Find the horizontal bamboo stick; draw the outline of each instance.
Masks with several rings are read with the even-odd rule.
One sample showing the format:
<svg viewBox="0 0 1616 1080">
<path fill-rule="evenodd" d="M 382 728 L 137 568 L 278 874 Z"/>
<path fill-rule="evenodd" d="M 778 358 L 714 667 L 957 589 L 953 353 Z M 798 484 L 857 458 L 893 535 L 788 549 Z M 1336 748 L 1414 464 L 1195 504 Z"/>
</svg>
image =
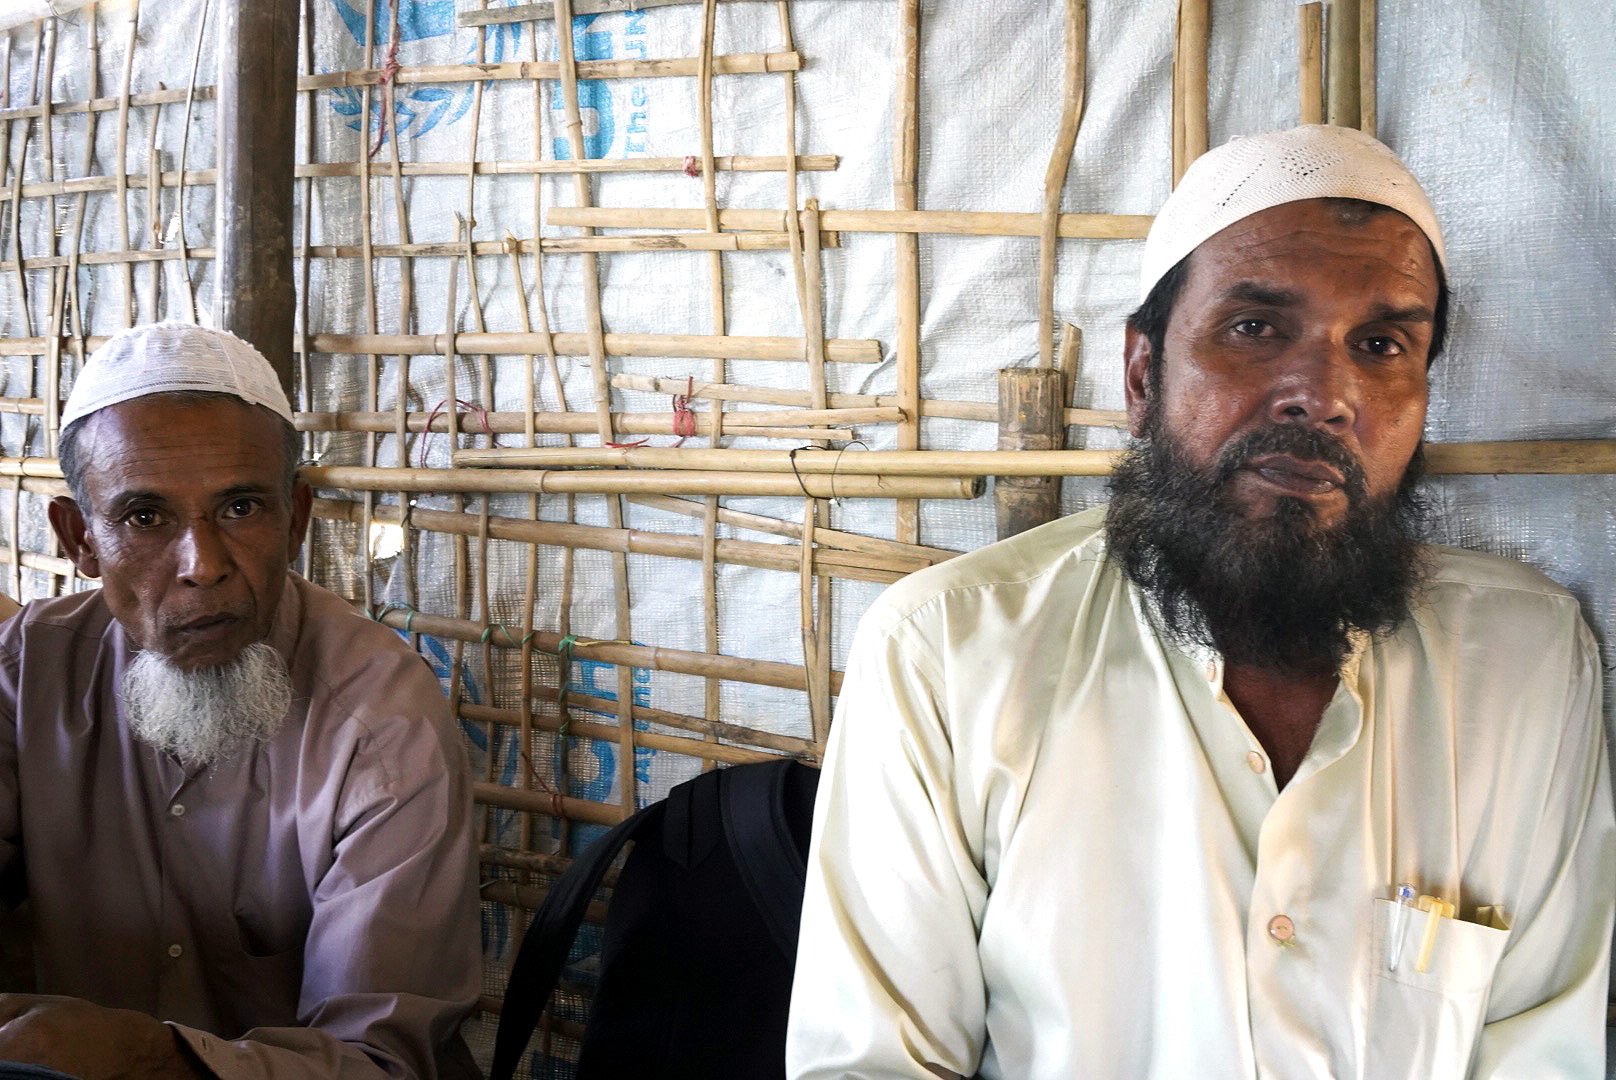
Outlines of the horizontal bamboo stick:
<svg viewBox="0 0 1616 1080">
<path fill-rule="evenodd" d="M 809 452 L 733 449 L 547 447 L 458 450 L 452 455 L 456 467 L 544 469 L 622 467 L 674 471 L 703 470 L 757 474 L 787 474 L 793 478 L 834 477 L 839 483 L 844 478 L 874 476 L 910 477 L 1107 475 L 1119 451 L 1098 450 L 870 451 L 817 450 Z"/>
<path fill-rule="evenodd" d="M 0 458 L 0 475 L 61 480 L 62 476 L 59 460 L 53 458 L 31 457 L 21 458 Z"/>
<path fill-rule="evenodd" d="M 397 430 L 396 413 L 298 413 L 295 419 L 296 430 L 325 432 L 346 431 L 392 433 Z M 831 427 L 788 427 L 771 420 L 762 424 L 726 422 L 724 430 L 728 435 L 800 442 L 821 439 L 851 441 L 856 437 L 854 430 Z M 598 423 L 593 415 L 579 412 L 542 412 L 534 414 L 534 431 L 547 434 L 598 434 Z M 675 435 L 673 413 L 613 413 L 614 429 L 620 434 L 643 435 Z M 525 413 L 462 413 L 456 430 L 484 431 L 484 419 L 489 430 L 496 434 L 525 434 Z M 428 413 L 407 413 L 407 431 L 423 432 Z M 441 414 L 432 421 L 433 432 L 448 432 L 449 418 Z M 752 413 L 738 412 L 725 414 L 750 420 Z M 773 419 L 789 413 L 758 413 Z"/>
<path fill-rule="evenodd" d="M 807 690 L 802 666 L 717 654 L 631 644 L 617 641 L 581 641 L 574 645 L 574 656 L 600 662 L 796 690 Z M 379 620 L 387 625 L 439 637 L 506 648 L 521 648 L 521 642 L 514 632 L 503 626 L 478 624 L 472 621 L 394 609 L 384 612 Z M 532 630 L 531 639 L 534 648 L 554 654 L 560 651 L 561 634 Z M 833 673 L 833 692 L 840 692 L 841 672 Z"/>
<path fill-rule="evenodd" d="M 599 526 L 489 516 L 487 533 L 492 539 L 578 549 L 628 553 L 698 561 L 703 557 L 702 537 Z M 888 584 L 935 561 L 908 553 L 821 550 L 816 557 L 816 568 L 823 576 Z M 794 545 L 727 539 L 716 540 L 715 559 L 722 563 L 795 573 L 800 563 L 799 549 Z M 413 508 L 409 515 L 412 528 L 458 536 L 480 536 L 481 515 Z M 344 500 L 315 499 L 315 513 L 319 518 L 363 524 L 363 504 Z M 396 505 L 375 505 L 370 520 L 396 524 L 402 520 Z"/>
<path fill-rule="evenodd" d="M 554 80 L 561 77 L 561 66 L 555 61 L 525 61 L 498 63 L 401 66 L 393 76 L 393 81 L 401 85 L 480 82 Z M 578 80 L 631 79 L 697 76 L 700 68 L 700 58 L 670 58 L 666 59 L 620 59 L 576 61 L 575 66 Z M 756 74 L 802 70 L 802 57 L 794 51 L 722 55 L 712 57 L 712 71 L 716 74 Z M 299 76 L 297 89 L 301 91 L 382 85 L 386 71 L 382 68 L 369 68 Z"/>
<path fill-rule="evenodd" d="M 462 28 L 532 21 L 549 21 L 554 19 L 554 4 L 549 2 L 514 4 L 506 7 L 464 11 L 458 13 L 457 22 Z M 637 11 L 658 7 L 701 4 L 705 0 L 575 0 L 571 5 L 572 16 L 625 11 Z"/>
<path fill-rule="evenodd" d="M 669 735 L 636 729 L 634 736 L 635 745 L 660 752 L 675 753 L 703 760 L 732 764 L 738 764 L 777 759 L 779 755 L 761 750 L 708 741 L 704 739 Z M 580 719 L 575 716 L 567 723 L 567 735 L 615 744 L 622 739 L 618 725 Z M 520 712 L 463 704 L 459 711 L 463 718 L 480 722 L 496 721 L 514 726 L 520 723 Z M 562 718 L 536 715 L 530 720 L 533 729 L 551 732 L 560 731 Z"/>
<path fill-rule="evenodd" d="M 933 564 L 953 558 L 961 553 L 955 551 L 835 530 L 816 526 L 813 532 L 813 543 L 822 550 L 829 548 L 916 560 L 925 564 Z M 802 537 L 801 521 L 789 521 L 720 507 L 717 520 L 730 525 L 771 535 L 778 535 L 800 541 Z M 706 505 L 694 501 L 659 495 L 628 496 L 631 503 L 699 520 L 705 516 Z"/>
<path fill-rule="evenodd" d="M 852 233 L 914 233 L 918 234 L 1040 237 L 1043 215 L 1035 213 L 916 210 L 847 210 L 825 209 L 818 214 L 820 229 Z M 702 228 L 706 217 L 702 209 L 559 207 L 549 209 L 545 220 L 550 225 L 659 229 Z M 1060 214 L 1057 225 L 1057 236 L 1076 239 L 1139 239 L 1145 236 L 1153 219 L 1152 215 L 1090 214 Z M 730 230 L 787 231 L 787 212 L 779 210 L 720 209 L 719 227 Z"/>
<path fill-rule="evenodd" d="M 522 161 L 439 162 L 400 162 L 398 171 L 404 177 L 418 176 L 517 175 L 595 173 L 623 173 L 686 172 L 692 167 L 685 157 Z M 101 175 L 22 185 L 20 197 L 24 199 L 115 191 L 120 188 L 117 176 Z M 211 169 L 187 170 L 182 177 L 178 171 L 165 171 L 156 175 L 128 174 L 124 178 L 126 188 L 205 186 L 216 184 L 216 171 Z M 725 156 L 714 157 L 714 169 L 723 172 L 785 172 L 788 164 L 786 156 Z M 296 178 L 356 178 L 368 172 L 357 162 L 298 163 L 293 170 Z M 840 165 L 837 155 L 800 155 L 797 160 L 798 171 L 833 171 Z M 0 189 L 0 204 L 14 197 L 11 188 Z"/>
<path fill-rule="evenodd" d="M 22 265 L 23 270 L 34 270 L 67 267 L 75 263 L 80 266 L 134 264 L 174 261 L 182 259 L 211 260 L 216 256 L 212 247 L 191 247 L 186 249 L 147 249 L 120 251 L 88 251 L 73 255 L 38 256 L 24 258 Z M 0 263 L 0 271 L 15 272 L 17 264 L 14 260 Z"/>
<path fill-rule="evenodd" d="M 835 498 L 882 498 L 974 499 L 985 489 L 981 477 L 910 476 L 898 478 L 865 474 L 830 476 L 732 473 L 724 472 L 610 471 L 604 470 L 576 471 L 389 468 L 361 466 L 304 466 L 302 477 L 314 487 L 380 491 L 484 493 L 618 494 L 657 493 L 663 494 Z"/>
<path fill-rule="evenodd" d="M 28 415 L 45 415 L 45 403 L 42 399 L 34 398 L 2 398 L 0 402 L 0 413 Z"/>
<path fill-rule="evenodd" d="M 314 352 L 338 354 L 430 355 L 468 354 L 519 355 L 543 354 L 547 337 L 539 333 L 500 332 L 454 334 L 452 351 L 449 335 L 354 334 L 310 334 L 310 347 Z M 604 335 L 605 351 L 609 356 L 634 357 L 767 360 L 804 360 L 804 340 L 785 337 L 608 333 Z M 827 359 L 847 363 L 879 363 L 882 344 L 877 340 L 835 339 L 826 342 Z M 587 333 L 561 332 L 549 335 L 549 343 L 558 355 L 587 356 L 590 348 Z M 663 392 L 683 395 L 683 387 Z"/>
<path fill-rule="evenodd" d="M 474 780 L 472 787 L 474 801 L 484 805 L 554 816 L 601 825 L 614 825 L 625 816 L 622 807 L 556 794 L 512 788 L 501 784 Z"/>
<path fill-rule="evenodd" d="M 23 550 L 20 557 L 22 567 L 61 577 L 69 577 L 78 571 L 69 559 Z M 17 554 L 9 547 L 0 547 L 0 564 L 13 565 L 17 563 Z M 795 565 L 783 568 L 795 571 Z"/>
<path fill-rule="evenodd" d="M 751 232 L 717 234 L 671 233 L 601 236 L 547 237 L 538 242 L 531 239 L 475 242 L 471 249 L 474 256 L 507 257 L 512 250 L 530 255 L 540 248 L 547 254 L 600 253 L 627 253 L 668 250 L 762 251 L 785 250 L 790 245 L 786 234 Z M 367 258 L 460 258 L 466 254 L 465 242 L 416 242 L 393 244 L 372 244 L 368 252 L 360 245 L 310 245 L 304 250 L 310 258 L 354 259 Z M 840 234 L 821 232 L 821 240 L 826 246 L 841 247 Z"/>
<path fill-rule="evenodd" d="M 810 761 L 817 760 L 818 749 L 810 739 L 788 736 L 733 724 L 680 714 L 648 706 L 635 705 L 635 719 L 741 743 L 756 749 L 775 750 L 771 757 L 788 756 Z M 471 709 L 482 720 L 519 728 L 522 724 L 520 711 L 465 704 L 461 713 L 471 719 Z M 608 715 L 615 714 L 617 703 L 613 700 L 575 693 L 568 693 L 569 707 Z M 555 688 L 535 686 L 531 702 L 555 701 L 558 696 Z"/>
<path fill-rule="evenodd" d="M 50 115 L 57 116 L 80 113 L 118 111 L 126 101 L 121 95 L 76 102 L 49 103 Z M 184 102 L 189 94 L 186 88 L 171 90 L 159 90 L 130 95 L 127 100 L 129 107 L 157 106 Z M 29 105 L 0 110 L 0 121 L 15 119 L 44 117 L 45 110 L 43 105 Z M 208 100 L 214 96 L 213 86 L 196 87 L 194 96 L 196 100 Z"/>
<path fill-rule="evenodd" d="M 1554 441 L 1503 441 L 1454 444 L 1426 444 L 1428 472 L 1438 475 L 1517 474 L 1616 474 L 1616 440 L 1558 440 Z"/>
</svg>

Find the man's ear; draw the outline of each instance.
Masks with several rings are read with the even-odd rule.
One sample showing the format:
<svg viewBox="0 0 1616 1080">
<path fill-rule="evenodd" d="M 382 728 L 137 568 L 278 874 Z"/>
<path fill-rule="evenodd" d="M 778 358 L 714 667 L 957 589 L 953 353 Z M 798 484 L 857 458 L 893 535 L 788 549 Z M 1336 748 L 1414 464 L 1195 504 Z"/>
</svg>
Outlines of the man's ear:
<svg viewBox="0 0 1616 1080">
<path fill-rule="evenodd" d="M 81 575 L 92 578 L 100 577 L 99 559 L 81 509 L 71 497 L 59 496 L 52 499 L 47 508 L 48 519 L 66 555 L 75 565 Z"/>
<path fill-rule="evenodd" d="M 288 542 L 288 563 L 293 562 L 298 556 L 305 541 L 308 525 L 312 510 L 312 488 L 300 478 L 294 481 L 291 502 L 291 524 Z"/>
<path fill-rule="evenodd" d="M 1128 325 L 1125 329 L 1125 356 L 1124 385 L 1126 408 L 1130 433 L 1136 438 L 1144 434 L 1144 420 L 1150 400 L 1151 388 L 1150 369 L 1153 359 L 1151 343 L 1145 334 Z"/>
</svg>

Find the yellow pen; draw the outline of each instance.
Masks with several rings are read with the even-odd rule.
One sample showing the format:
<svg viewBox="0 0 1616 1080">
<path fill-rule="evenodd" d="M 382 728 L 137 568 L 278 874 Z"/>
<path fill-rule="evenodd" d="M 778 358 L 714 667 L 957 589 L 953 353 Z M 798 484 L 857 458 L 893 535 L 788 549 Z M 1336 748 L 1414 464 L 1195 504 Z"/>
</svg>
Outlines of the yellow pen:
<svg viewBox="0 0 1616 1080">
<path fill-rule="evenodd" d="M 1454 904 L 1431 895 L 1421 895 L 1416 903 L 1418 908 L 1429 913 L 1425 932 L 1416 964 L 1416 971 L 1423 974 L 1427 972 L 1434 947 L 1438 928 L 1442 919 L 1453 919 L 1456 910 Z"/>
</svg>

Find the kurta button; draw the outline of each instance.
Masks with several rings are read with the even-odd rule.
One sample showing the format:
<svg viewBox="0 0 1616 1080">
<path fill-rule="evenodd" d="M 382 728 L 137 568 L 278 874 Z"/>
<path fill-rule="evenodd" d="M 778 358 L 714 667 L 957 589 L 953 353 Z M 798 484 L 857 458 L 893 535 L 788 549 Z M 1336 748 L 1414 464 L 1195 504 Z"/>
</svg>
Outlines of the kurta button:
<svg viewBox="0 0 1616 1080">
<path fill-rule="evenodd" d="M 186 813 L 184 805 L 179 803 L 175 803 L 170 808 L 170 815 L 176 817 L 181 817 Z"/>
<path fill-rule="evenodd" d="M 1291 919 L 1285 915 L 1281 914 L 1273 917 L 1267 924 L 1267 930 L 1271 938 L 1281 944 L 1289 944 L 1295 937 L 1295 928 Z"/>
<path fill-rule="evenodd" d="M 1247 763 L 1252 772 L 1258 774 L 1265 772 L 1267 765 L 1266 760 L 1262 754 L 1254 750 L 1249 752 L 1246 757 Z"/>
<path fill-rule="evenodd" d="M 1215 662 L 1209 661 L 1206 666 L 1206 676 L 1209 682 L 1216 680 L 1217 670 Z"/>
<path fill-rule="evenodd" d="M 182 955 L 184 950 L 180 944 L 175 943 L 168 946 L 167 953 L 172 958 L 178 958 Z"/>
</svg>

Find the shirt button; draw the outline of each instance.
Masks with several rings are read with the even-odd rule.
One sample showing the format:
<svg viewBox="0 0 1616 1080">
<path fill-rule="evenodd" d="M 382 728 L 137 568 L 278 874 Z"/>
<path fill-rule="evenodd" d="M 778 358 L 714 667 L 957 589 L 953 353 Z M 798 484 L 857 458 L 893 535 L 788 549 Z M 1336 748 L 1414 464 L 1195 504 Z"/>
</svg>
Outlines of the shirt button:
<svg viewBox="0 0 1616 1080">
<path fill-rule="evenodd" d="M 183 804 L 176 803 L 171 806 L 169 811 L 172 817 L 180 817 L 184 815 L 186 811 Z"/>
<path fill-rule="evenodd" d="M 1273 917 L 1267 924 L 1267 931 L 1271 938 L 1281 944 L 1289 944 L 1295 937 L 1295 928 L 1291 919 L 1282 914 Z"/>
<path fill-rule="evenodd" d="M 171 958 L 178 958 L 182 955 L 184 950 L 180 944 L 176 943 L 169 945 L 166 951 Z"/>
<path fill-rule="evenodd" d="M 1246 757 L 1247 764 L 1252 772 L 1256 774 L 1261 774 L 1266 771 L 1267 764 L 1263 755 L 1256 751 L 1249 751 Z"/>
<path fill-rule="evenodd" d="M 1209 661 L 1206 666 L 1206 676 L 1209 682 L 1216 681 L 1217 670 L 1215 662 Z"/>
</svg>

